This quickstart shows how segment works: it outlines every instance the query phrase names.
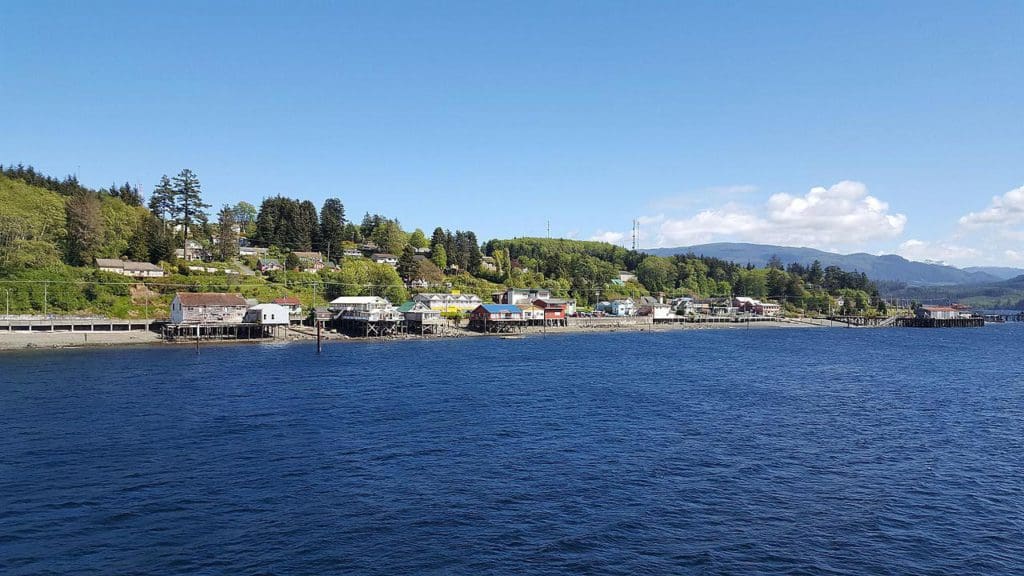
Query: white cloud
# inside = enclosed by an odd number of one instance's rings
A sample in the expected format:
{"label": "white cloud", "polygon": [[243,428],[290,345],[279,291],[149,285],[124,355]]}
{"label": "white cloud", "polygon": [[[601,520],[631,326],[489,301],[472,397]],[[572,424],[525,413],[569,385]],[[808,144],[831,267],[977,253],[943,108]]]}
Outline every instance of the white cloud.
{"label": "white cloud", "polygon": [[1001,196],[993,197],[989,207],[980,212],[972,212],[960,218],[959,222],[962,227],[975,228],[983,226],[1001,226],[1017,224],[1024,222],[1024,186],[1006,192]]}
{"label": "white cloud", "polygon": [[909,260],[934,262],[955,265],[967,265],[978,261],[982,257],[982,253],[977,249],[941,241],[927,241],[915,239],[910,239],[900,244],[896,253]]}
{"label": "white cloud", "polygon": [[650,207],[655,210],[675,210],[688,209],[705,202],[709,197],[718,200],[729,199],[754,193],[760,189],[756,186],[747,184],[716,186],[687,192],[676,195],[656,199],[650,202]]}
{"label": "white cloud", "polygon": [[667,218],[659,224],[655,243],[660,246],[670,246],[700,243],[718,240],[735,240],[766,243],[823,247],[850,246],[869,241],[898,237],[903,232],[907,219],[905,215],[890,213],[888,204],[868,194],[867,188],[862,182],[842,181],[828,188],[816,187],[804,195],[775,194],[762,206],[750,206],[732,202],[718,208],[704,210],[689,218],[679,219]]}
{"label": "white cloud", "polygon": [[588,240],[605,242],[613,244],[621,244],[623,239],[625,238],[625,233],[610,231],[605,232],[599,230],[595,235],[591,236]]}

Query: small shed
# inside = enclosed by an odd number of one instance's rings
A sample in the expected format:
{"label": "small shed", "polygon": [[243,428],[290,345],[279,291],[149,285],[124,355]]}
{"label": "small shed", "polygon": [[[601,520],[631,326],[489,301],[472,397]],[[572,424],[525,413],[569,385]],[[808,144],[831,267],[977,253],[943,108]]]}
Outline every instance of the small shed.
{"label": "small shed", "polygon": [[244,322],[265,325],[288,325],[290,321],[288,310],[282,305],[270,303],[262,303],[251,307],[247,310],[244,318]]}

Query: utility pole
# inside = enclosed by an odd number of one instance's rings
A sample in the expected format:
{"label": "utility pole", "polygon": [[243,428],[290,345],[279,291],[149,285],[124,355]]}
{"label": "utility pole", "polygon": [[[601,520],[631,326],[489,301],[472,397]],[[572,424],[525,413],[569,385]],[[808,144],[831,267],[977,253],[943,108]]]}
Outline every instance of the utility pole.
{"label": "utility pole", "polygon": [[551,238],[550,221],[551,220],[547,220],[547,238],[549,239]]}

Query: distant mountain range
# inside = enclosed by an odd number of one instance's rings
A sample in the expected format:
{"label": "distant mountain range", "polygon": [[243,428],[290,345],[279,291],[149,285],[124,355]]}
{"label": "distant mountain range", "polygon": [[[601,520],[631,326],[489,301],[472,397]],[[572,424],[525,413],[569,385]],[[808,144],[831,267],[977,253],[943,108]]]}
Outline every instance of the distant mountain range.
{"label": "distant mountain range", "polygon": [[975,285],[1004,281],[1024,274],[1024,269],[1004,267],[974,267],[962,269],[942,264],[911,261],[896,255],[874,255],[865,253],[839,254],[808,248],[742,243],[712,243],[685,247],[645,249],[645,253],[662,256],[690,253],[732,261],[742,265],[748,263],[762,267],[775,255],[786,264],[797,263],[807,265],[818,259],[823,266],[837,266],[847,271],[865,272],[872,280],[887,282],[904,282],[912,286]]}

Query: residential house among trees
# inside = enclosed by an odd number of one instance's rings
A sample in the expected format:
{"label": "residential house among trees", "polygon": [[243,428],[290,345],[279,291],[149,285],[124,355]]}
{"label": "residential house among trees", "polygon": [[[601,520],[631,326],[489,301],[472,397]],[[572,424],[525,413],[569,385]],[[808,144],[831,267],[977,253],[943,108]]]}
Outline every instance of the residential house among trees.
{"label": "residential house among trees", "polygon": [[382,253],[376,253],[371,256],[371,260],[376,263],[381,264],[386,264],[397,267],[398,262],[398,258],[392,254]]}
{"label": "residential house among trees", "polygon": [[264,274],[269,272],[282,270],[284,268],[277,259],[267,258],[260,258],[257,263],[257,270]]}
{"label": "residential house among trees", "polygon": [[305,271],[317,271],[322,270],[325,266],[325,262],[321,253],[319,252],[295,251],[294,253],[300,263],[300,267]]}
{"label": "residential house among trees", "polygon": [[242,323],[249,305],[239,293],[184,293],[178,292],[171,304],[171,324],[211,324],[218,323],[225,324]]}
{"label": "residential house among trees", "polygon": [[113,273],[135,278],[147,278],[164,277],[165,273],[162,267],[148,262],[138,262],[125,260],[97,258],[96,263],[99,270]]}

